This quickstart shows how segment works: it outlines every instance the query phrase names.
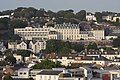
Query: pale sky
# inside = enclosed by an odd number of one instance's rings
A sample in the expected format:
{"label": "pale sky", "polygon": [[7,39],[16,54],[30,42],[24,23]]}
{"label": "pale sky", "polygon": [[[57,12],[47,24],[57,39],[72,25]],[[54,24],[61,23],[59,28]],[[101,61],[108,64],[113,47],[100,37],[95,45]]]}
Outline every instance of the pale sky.
{"label": "pale sky", "polygon": [[72,9],[76,11],[76,12],[84,9],[84,10],[93,12],[100,11],[109,11],[120,12],[120,0],[0,0],[0,11],[11,9],[14,9],[18,7],[34,7],[40,9],[40,8],[44,8],[46,10],[50,10],[57,11],[61,10]]}

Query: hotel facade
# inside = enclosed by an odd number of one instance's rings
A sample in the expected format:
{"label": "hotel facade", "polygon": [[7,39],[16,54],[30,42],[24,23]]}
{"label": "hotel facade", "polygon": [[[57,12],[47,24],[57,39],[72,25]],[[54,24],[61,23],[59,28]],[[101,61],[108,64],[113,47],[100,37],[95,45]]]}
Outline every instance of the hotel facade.
{"label": "hotel facade", "polygon": [[44,26],[41,28],[34,28],[30,27],[22,28],[15,28],[14,30],[14,34],[16,34],[20,36],[21,37],[23,38],[21,39],[28,40],[47,40],[51,39],[62,40],[67,40],[76,41],[81,39],[81,38],[85,40],[90,40],[88,39],[92,40],[90,39],[99,40],[105,39],[104,38],[104,30],[96,30],[84,31],[80,31],[80,29],[79,24],[64,23],[62,24],[57,24],[53,27],[50,27]]}

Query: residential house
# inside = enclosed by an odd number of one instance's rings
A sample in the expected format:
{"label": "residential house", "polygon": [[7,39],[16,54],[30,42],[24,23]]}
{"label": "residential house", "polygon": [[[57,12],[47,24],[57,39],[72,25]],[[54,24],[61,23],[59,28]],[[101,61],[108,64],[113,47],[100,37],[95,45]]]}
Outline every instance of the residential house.
{"label": "residential house", "polygon": [[95,15],[91,13],[87,13],[86,16],[86,20],[89,21],[96,21],[96,19]]}
{"label": "residential house", "polygon": [[24,41],[20,42],[22,41],[18,42],[8,42],[8,49],[17,50],[18,49],[23,50],[27,50],[27,45]]}
{"label": "residential house", "polygon": [[0,51],[3,52],[6,50],[6,47],[5,47],[3,42],[0,42]]}
{"label": "residential house", "polygon": [[42,50],[46,49],[46,41],[30,41],[29,46],[29,48],[32,52],[37,53],[38,53]]}

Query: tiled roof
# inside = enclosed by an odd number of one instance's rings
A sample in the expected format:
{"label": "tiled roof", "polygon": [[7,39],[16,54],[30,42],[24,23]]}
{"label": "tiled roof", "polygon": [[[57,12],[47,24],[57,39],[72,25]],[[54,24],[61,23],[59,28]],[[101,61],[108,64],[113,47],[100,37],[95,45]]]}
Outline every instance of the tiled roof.
{"label": "tiled roof", "polygon": [[40,72],[39,75],[57,75],[61,73],[63,71],[58,71],[48,70],[44,70]]}

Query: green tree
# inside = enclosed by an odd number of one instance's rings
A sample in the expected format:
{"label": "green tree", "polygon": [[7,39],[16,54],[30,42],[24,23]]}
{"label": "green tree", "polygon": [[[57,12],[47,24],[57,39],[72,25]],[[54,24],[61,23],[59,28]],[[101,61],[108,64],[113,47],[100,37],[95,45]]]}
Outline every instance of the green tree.
{"label": "green tree", "polygon": [[120,26],[120,22],[109,22],[114,26],[118,26],[119,27]]}
{"label": "green tree", "polygon": [[56,52],[56,46],[57,48],[56,40],[48,40],[46,45],[46,49],[47,53]]}
{"label": "green tree", "polygon": [[76,13],[76,18],[82,21],[86,21],[86,11],[84,10],[79,11],[81,12]]}
{"label": "green tree", "polygon": [[71,43],[67,41],[68,42],[66,42],[59,40],[48,40],[46,46],[46,52],[48,53],[52,53],[53,52],[58,53],[62,55],[66,55],[70,53],[71,51]]}
{"label": "green tree", "polygon": [[5,61],[0,61],[0,66],[6,66],[7,64],[7,62]]}
{"label": "green tree", "polygon": [[80,52],[85,49],[83,44],[74,44],[73,47],[74,50],[78,52]]}
{"label": "green tree", "polygon": [[11,55],[10,56],[6,56],[5,61],[6,61],[10,64],[15,64],[16,62],[16,58]]}
{"label": "green tree", "polygon": [[11,29],[18,28],[23,28],[28,26],[28,25],[27,21],[17,20],[11,20],[10,23],[10,29],[13,28]]}
{"label": "green tree", "polygon": [[3,80],[13,80],[13,78],[9,75],[5,75],[7,76],[4,76]]}
{"label": "green tree", "polygon": [[56,46],[58,46],[57,49],[57,53],[61,54],[62,55],[68,55],[71,51],[71,44],[68,40],[67,42],[61,41],[60,43],[58,42],[59,45]]}
{"label": "green tree", "polygon": [[35,14],[37,18],[38,17],[44,17],[46,12],[44,9],[41,9],[35,12],[37,13]]}
{"label": "green tree", "polygon": [[56,17],[57,17],[57,14],[54,12],[50,10],[48,10],[47,13],[51,18]]}
{"label": "green tree", "polygon": [[98,12],[97,13],[96,11],[95,16],[97,20],[97,22],[102,22],[103,21],[102,17],[102,13]]}
{"label": "green tree", "polygon": [[5,56],[12,56],[14,52],[15,51],[10,50],[12,49],[7,49],[9,50],[6,50],[3,52]]}
{"label": "green tree", "polygon": [[87,47],[88,50],[93,49],[93,50],[97,50],[98,48],[96,43],[94,42],[90,42],[88,46]]}
{"label": "green tree", "polygon": [[22,56],[23,57],[29,57],[30,55],[30,54],[34,53],[28,50],[17,50],[13,52],[15,53]]}
{"label": "green tree", "polygon": [[119,37],[115,39],[114,39],[112,43],[113,47],[120,47],[120,37]]}
{"label": "green tree", "polygon": [[55,68],[64,67],[59,63],[61,62],[54,62],[50,60],[49,60],[45,59],[47,60],[42,60],[41,63],[39,63],[33,66],[33,69],[50,69]]}
{"label": "green tree", "polygon": [[35,80],[33,78],[29,78],[28,80]]}
{"label": "green tree", "polygon": [[75,18],[75,14],[73,13],[74,11],[70,9],[71,10],[65,10],[67,11],[62,10],[57,12],[57,15],[60,17],[71,19],[69,18]]}
{"label": "green tree", "polygon": [[9,26],[10,19],[6,18],[1,18],[0,21],[0,30],[8,30]]}

